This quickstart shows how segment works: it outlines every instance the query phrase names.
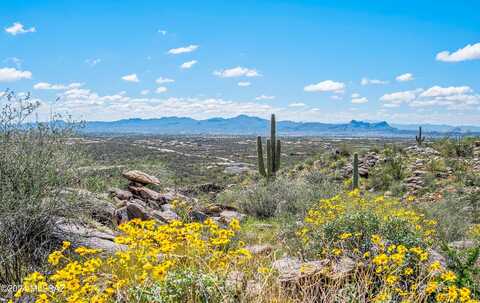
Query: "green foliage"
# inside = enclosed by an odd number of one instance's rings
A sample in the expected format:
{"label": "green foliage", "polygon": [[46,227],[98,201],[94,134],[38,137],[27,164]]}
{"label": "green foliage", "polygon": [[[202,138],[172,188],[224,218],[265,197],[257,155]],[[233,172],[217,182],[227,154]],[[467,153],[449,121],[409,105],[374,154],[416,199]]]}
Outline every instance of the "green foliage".
{"label": "green foliage", "polygon": [[40,105],[31,100],[29,95],[21,98],[9,90],[4,97],[5,101],[0,113],[0,216],[1,220],[0,229],[0,284],[8,284],[21,281],[25,273],[37,269],[41,265],[52,246],[57,245],[55,233],[55,221],[62,217],[80,216],[85,207],[65,196],[65,189],[77,182],[77,175],[75,169],[82,156],[67,142],[74,130],[73,126],[54,119],[47,123],[39,123],[27,124],[28,120]]}
{"label": "green foliage", "polygon": [[369,175],[368,184],[370,188],[374,188],[376,190],[389,190],[393,187],[399,189],[399,183],[405,178],[406,170],[405,161],[400,153],[392,149],[386,149],[384,152],[385,159],[383,163],[378,163],[371,171]]}
{"label": "green foliage", "polygon": [[182,270],[169,272],[165,278],[164,282],[153,288],[145,290],[140,288],[131,290],[138,302],[154,302],[163,303],[194,302],[205,303],[212,302],[225,302],[228,298],[233,299],[233,291],[228,289],[224,281],[220,280],[218,276],[211,275],[195,271],[188,271]]}
{"label": "green foliage", "polygon": [[270,127],[271,135],[270,139],[267,139],[266,145],[267,153],[266,157],[267,165],[267,170],[265,171],[264,157],[263,155],[262,140],[260,136],[257,137],[257,148],[258,168],[260,175],[269,178],[275,177],[276,174],[280,167],[281,149],[281,141],[276,139],[276,123],[275,116],[273,113],[271,116],[271,125]]}
{"label": "green foliage", "polygon": [[480,295],[480,290],[478,284],[477,284],[480,279],[480,267],[477,266],[477,264],[480,259],[480,244],[478,243],[473,247],[462,250],[455,249],[450,247],[445,243],[441,246],[446,255],[447,259],[447,267],[451,270],[455,272],[457,276],[457,287],[467,287],[471,289],[475,292],[475,296]]}
{"label": "green foliage", "polygon": [[476,138],[470,137],[459,137],[457,138],[445,138],[437,140],[433,143],[433,147],[440,152],[443,157],[473,157],[473,143]]}
{"label": "green foliage", "polygon": [[353,165],[352,184],[353,189],[358,189],[359,185],[359,164],[358,155],[356,152],[354,155]]}

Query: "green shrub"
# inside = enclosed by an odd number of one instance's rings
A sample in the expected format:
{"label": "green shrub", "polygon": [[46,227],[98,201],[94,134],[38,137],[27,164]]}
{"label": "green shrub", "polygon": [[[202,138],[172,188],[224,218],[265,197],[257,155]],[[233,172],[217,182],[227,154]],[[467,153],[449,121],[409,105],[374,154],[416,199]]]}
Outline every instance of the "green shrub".
{"label": "green shrub", "polygon": [[9,91],[4,96],[4,105],[0,112],[0,232],[0,284],[11,284],[15,282],[20,282],[24,274],[40,266],[45,257],[57,242],[55,238],[55,221],[62,217],[73,215],[78,216],[81,212],[81,207],[70,199],[66,199],[63,193],[66,187],[76,182],[76,175],[74,169],[80,158],[67,141],[73,130],[71,126],[61,121],[51,121],[47,123],[27,124],[28,120],[38,107],[38,103],[31,101],[30,96],[20,97]]}

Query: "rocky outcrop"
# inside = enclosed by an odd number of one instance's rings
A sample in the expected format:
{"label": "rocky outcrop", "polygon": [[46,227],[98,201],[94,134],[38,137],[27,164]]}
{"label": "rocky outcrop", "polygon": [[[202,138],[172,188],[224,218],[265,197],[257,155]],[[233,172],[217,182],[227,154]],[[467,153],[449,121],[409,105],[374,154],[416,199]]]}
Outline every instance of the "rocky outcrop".
{"label": "rocky outcrop", "polygon": [[[380,158],[378,154],[374,152],[370,152],[359,158],[359,174],[361,177],[368,178],[370,169],[371,169],[377,164],[380,159]],[[344,168],[342,174],[344,178],[346,178],[351,177],[353,170],[353,165],[352,163],[348,163]]]}
{"label": "rocky outcrop", "polygon": [[122,173],[122,176],[126,178],[127,180],[145,185],[153,184],[154,185],[160,185],[160,181],[155,177],[147,174],[143,172],[136,170],[130,170],[132,171],[127,171]]}

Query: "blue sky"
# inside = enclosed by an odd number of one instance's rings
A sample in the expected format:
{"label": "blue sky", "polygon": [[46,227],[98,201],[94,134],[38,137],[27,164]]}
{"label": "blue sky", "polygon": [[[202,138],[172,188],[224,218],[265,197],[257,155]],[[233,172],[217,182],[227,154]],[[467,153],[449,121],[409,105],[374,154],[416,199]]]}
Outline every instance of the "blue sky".
{"label": "blue sky", "polygon": [[29,92],[42,103],[41,112],[46,113],[53,111],[71,114],[75,119],[96,120],[113,120],[125,118],[152,118],[177,115],[203,119],[217,116],[228,117],[244,114],[266,117],[274,111],[281,120],[340,122],[352,120],[383,120],[399,123],[419,123],[480,124],[480,22],[478,1],[252,1],[129,1],[125,0],[81,1],[19,1],[0,2],[0,89],[10,88],[18,92]]}

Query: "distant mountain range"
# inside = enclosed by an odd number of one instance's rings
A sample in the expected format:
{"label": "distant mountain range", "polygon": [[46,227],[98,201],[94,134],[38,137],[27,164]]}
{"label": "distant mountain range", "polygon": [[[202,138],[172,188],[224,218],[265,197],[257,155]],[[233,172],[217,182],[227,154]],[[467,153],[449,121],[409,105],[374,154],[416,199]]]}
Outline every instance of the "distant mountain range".
{"label": "distant mountain range", "polygon": [[[83,131],[87,133],[134,134],[202,134],[219,135],[223,134],[234,135],[263,135],[267,133],[269,128],[269,121],[265,119],[243,115],[231,118],[214,118],[203,120],[199,120],[183,117],[166,117],[155,119],[128,119],[105,122],[95,121],[87,122]],[[386,122],[367,122],[352,120],[351,122],[335,124],[329,123],[283,121],[277,122],[277,130],[280,135],[312,136],[316,135],[327,136],[383,136],[402,137],[410,136],[417,131],[418,125],[390,125]],[[480,127],[469,126],[455,127],[443,125],[424,125],[424,131],[436,136],[453,135],[480,134]]]}

